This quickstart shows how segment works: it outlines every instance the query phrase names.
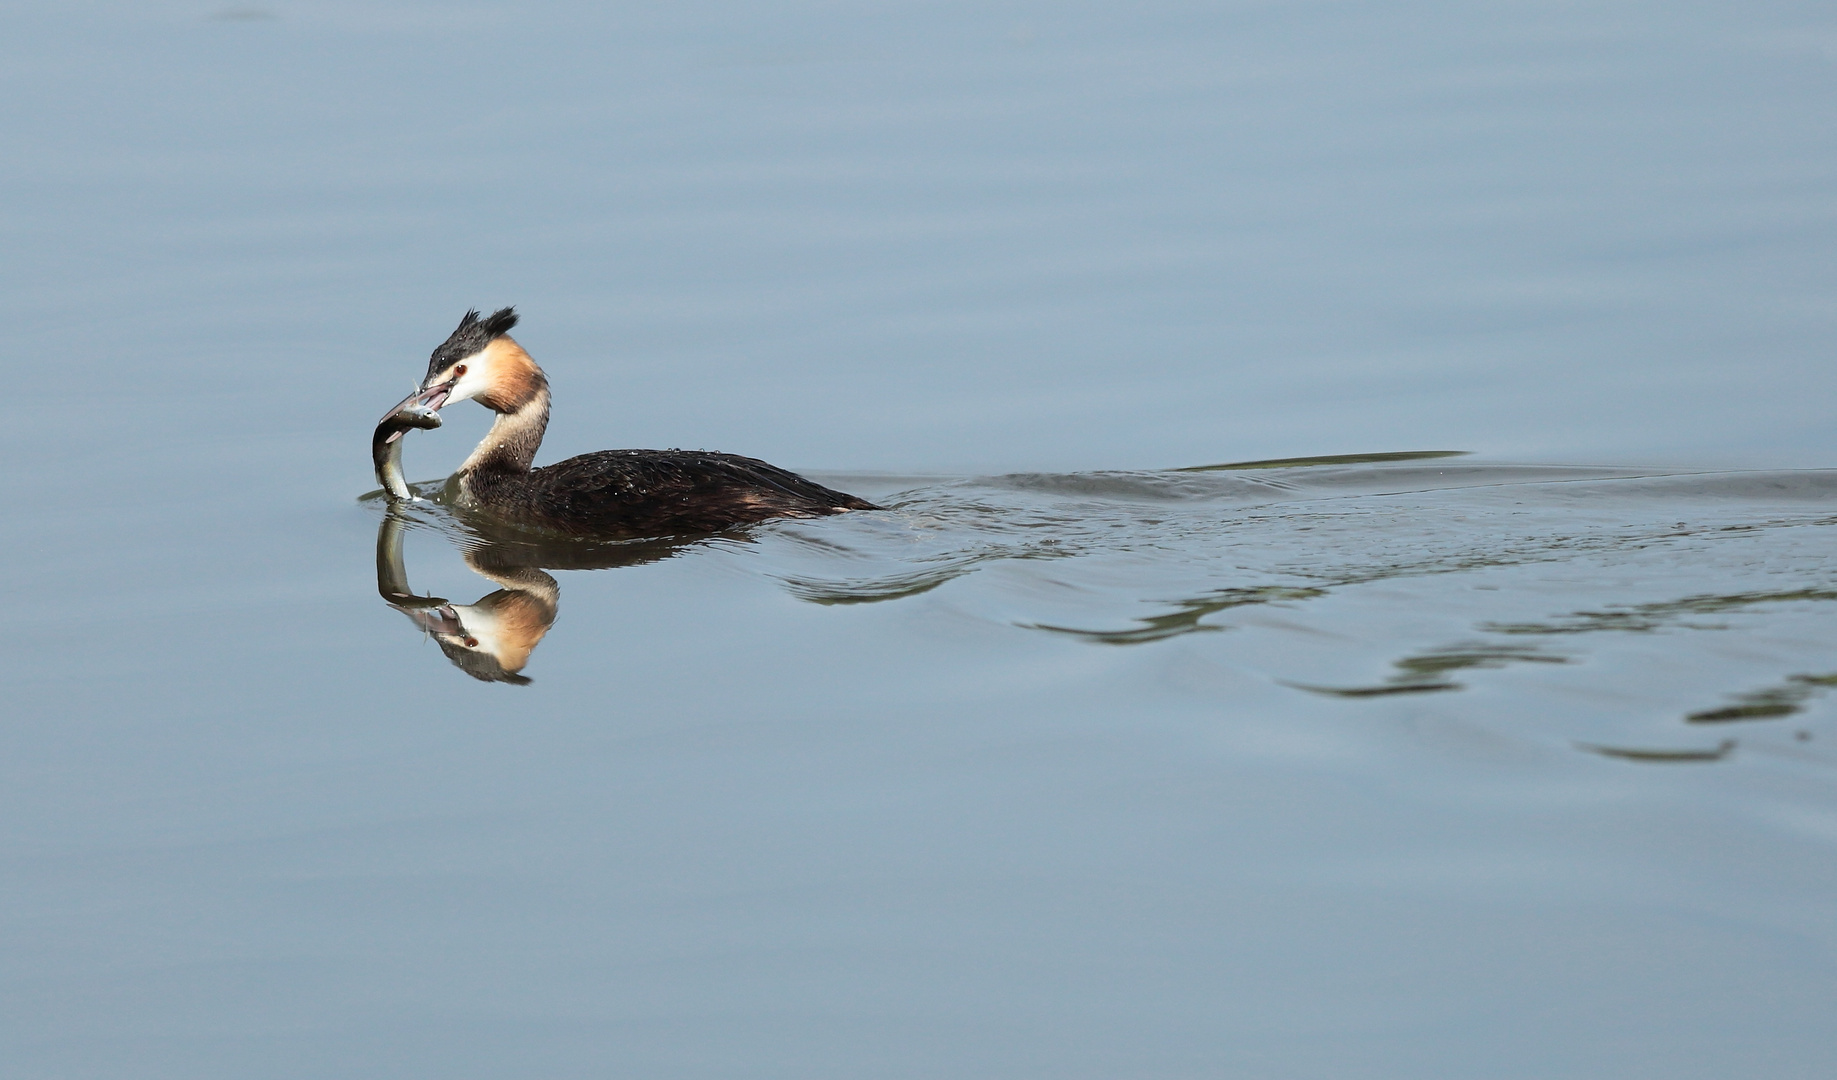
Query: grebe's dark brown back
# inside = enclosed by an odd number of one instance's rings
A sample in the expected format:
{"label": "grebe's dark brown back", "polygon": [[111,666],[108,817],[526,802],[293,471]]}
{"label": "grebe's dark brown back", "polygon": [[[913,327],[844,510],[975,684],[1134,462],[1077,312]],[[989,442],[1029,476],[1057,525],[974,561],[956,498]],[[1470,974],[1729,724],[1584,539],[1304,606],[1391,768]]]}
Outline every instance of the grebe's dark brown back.
{"label": "grebe's dark brown back", "polygon": [[407,494],[398,471],[400,434],[410,427],[430,427],[430,413],[455,402],[473,399],[498,414],[488,434],[449,480],[449,490],[461,506],[519,526],[582,536],[643,536],[712,531],[776,517],[812,517],[877,508],[854,496],[835,491],[757,459],[706,451],[624,450],[593,452],[540,468],[532,467],[550,415],[550,392],[546,375],[508,334],[519,318],[510,307],[484,317],[470,310],[450,337],[433,353],[421,387],[382,418],[373,452],[380,479],[393,498]]}

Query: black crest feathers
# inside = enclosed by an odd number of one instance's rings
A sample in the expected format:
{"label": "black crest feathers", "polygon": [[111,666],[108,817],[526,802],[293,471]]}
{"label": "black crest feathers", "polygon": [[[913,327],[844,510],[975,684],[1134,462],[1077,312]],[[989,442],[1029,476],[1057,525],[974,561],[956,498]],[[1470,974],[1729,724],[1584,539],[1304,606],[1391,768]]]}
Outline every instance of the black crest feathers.
{"label": "black crest feathers", "polygon": [[[513,307],[507,307],[497,311],[483,320],[482,325],[489,338],[495,338],[506,333],[516,325],[519,319]],[[472,313],[476,318],[476,311]]]}
{"label": "black crest feathers", "polygon": [[431,357],[424,384],[452,365],[478,353],[494,339],[503,336],[518,323],[518,316],[513,307],[506,307],[482,318],[477,310],[469,310],[448,339],[435,349]]}

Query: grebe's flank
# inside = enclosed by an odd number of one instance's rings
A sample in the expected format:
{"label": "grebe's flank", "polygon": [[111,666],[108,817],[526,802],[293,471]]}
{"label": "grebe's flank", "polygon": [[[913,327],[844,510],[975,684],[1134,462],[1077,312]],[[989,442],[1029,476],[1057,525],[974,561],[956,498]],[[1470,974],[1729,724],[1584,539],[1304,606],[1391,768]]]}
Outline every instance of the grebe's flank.
{"label": "grebe's flank", "polygon": [[497,414],[491,429],[447,483],[458,504],[511,524],[574,535],[639,536],[713,531],[776,517],[814,517],[877,508],[860,498],[833,490],[757,459],[715,452],[674,450],[613,450],[585,454],[539,468],[532,467],[550,416],[550,388],[545,373],[508,333],[519,319],[512,307],[484,316],[469,310],[450,337],[433,352],[423,383],[380,421],[372,449],[380,480],[393,499],[409,495],[399,472],[400,437],[409,427],[438,427],[437,410],[453,403],[472,399]]}

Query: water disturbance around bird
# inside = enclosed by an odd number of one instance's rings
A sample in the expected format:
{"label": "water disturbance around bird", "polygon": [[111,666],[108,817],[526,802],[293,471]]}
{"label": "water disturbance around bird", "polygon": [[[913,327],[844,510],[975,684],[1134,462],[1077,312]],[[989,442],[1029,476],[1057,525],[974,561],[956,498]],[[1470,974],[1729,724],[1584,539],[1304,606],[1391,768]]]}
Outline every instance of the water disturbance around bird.
{"label": "water disturbance around bird", "polygon": [[[421,497],[388,512],[384,531],[419,528],[438,534],[476,563],[571,569],[638,565],[666,558],[717,559],[776,582],[792,597],[818,605],[921,604],[1023,633],[1045,634],[1092,646],[1152,648],[1180,641],[1209,663],[1242,669],[1294,692],[1355,703],[1484,688],[1515,698],[1506,715],[1488,721],[1513,738],[1560,742],[1634,763],[1723,761],[1738,746],[1800,758],[1812,753],[1808,711],[1837,681],[1837,660],[1818,645],[1837,635],[1837,574],[1828,557],[1837,523],[1837,470],[1725,471],[1517,465],[1452,460],[1454,453],[1372,454],[1149,471],[910,479],[870,475],[825,478],[875,495],[887,509],[813,522],[780,521],[714,536],[607,543],[564,542],[475,523],[443,505],[443,484],[417,485]],[[1760,650],[1750,663],[1730,659],[1742,640],[1801,639],[1795,656]]]}

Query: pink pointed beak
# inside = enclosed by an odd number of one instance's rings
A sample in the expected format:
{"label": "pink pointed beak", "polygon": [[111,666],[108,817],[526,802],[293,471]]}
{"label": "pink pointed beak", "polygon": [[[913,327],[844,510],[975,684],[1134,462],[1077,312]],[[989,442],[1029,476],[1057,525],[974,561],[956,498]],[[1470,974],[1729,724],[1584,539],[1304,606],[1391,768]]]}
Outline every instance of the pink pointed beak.
{"label": "pink pointed beak", "polygon": [[434,387],[415,391],[385,413],[379,422],[379,427],[389,423],[395,428],[384,437],[384,443],[394,443],[410,428],[432,429],[442,425],[437,411],[445,404],[454,384],[450,381]]}

